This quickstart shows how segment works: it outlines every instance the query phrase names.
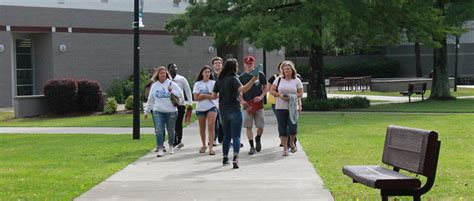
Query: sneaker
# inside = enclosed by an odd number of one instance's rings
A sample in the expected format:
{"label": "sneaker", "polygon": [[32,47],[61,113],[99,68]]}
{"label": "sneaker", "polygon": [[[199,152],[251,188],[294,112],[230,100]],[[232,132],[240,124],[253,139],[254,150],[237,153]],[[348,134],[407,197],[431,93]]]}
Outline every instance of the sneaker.
{"label": "sneaker", "polygon": [[156,147],[154,151],[155,152],[159,152],[159,147]]}
{"label": "sneaker", "polygon": [[176,145],[175,148],[182,149],[180,148],[184,147],[184,144],[182,143],[180,143]]}
{"label": "sneaker", "polygon": [[166,148],[163,144],[161,147],[161,148],[163,152],[166,152]]}
{"label": "sneaker", "polygon": [[160,149],[158,152],[157,157],[161,157],[165,155],[164,154],[163,150]]}
{"label": "sneaker", "polygon": [[223,157],[223,165],[226,166],[224,165],[229,165],[230,164],[229,161],[228,157]]}
{"label": "sneaker", "polygon": [[244,146],[241,142],[240,145],[241,148],[244,147]]}
{"label": "sneaker", "polygon": [[174,154],[174,150],[172,145],[171,147],[170,145],[169,154]]}
{"label": "sneaker", "polygon": [[255,148],[251,147],[248,153],[248,155],[251,155],[255,154]]}
{"label": "sneaker", "polygon": [[289,156],[288,151],[283,151],[282,157],[283,156],[288,156],[288,154]]}
{"label": "sneaker", "polygon": [[256,140],[256,147],[255,148],[257,152],[260,152],[262,147],[261,146],[261,141],[260,140]]}

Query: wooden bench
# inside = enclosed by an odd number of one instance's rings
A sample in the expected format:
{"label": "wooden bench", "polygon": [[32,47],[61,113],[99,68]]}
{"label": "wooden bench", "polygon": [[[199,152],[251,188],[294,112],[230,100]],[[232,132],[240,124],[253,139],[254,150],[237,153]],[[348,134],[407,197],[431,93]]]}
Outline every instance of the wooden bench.
{"label": "wooden bench", "polygon": [[[342,171],[346,175],[353,179],[353,182],[362,184],[373,188],[380,189],[381,196],[383,201],[387,201],[389,196],[413,196],[413,200],[420,200],[422,195],[428,192],[434,184],[436,173],[441,142],[439,141],[437,132],[433,131],[395,126],[390,126],[387,128],[382,160],[383,163],[393,167],[393,170],[383,167],[374,165],[368,166],[345,166]],[[421,188],[421,182],[418,177],[408,176],[398,171],[403,170],[427,177],[425,185]]]}
{"label": "wooden bench", "polygon": [[409,101],[411,104],[411,96],[413,93],[417,94],[422,95],[422,100],[424,100],[424,95],[426,91],[427,85],[427,83],[409,83],[408,87],[408,91],[403,91],[399,93],[402,95],[407,96],[409,97]]}

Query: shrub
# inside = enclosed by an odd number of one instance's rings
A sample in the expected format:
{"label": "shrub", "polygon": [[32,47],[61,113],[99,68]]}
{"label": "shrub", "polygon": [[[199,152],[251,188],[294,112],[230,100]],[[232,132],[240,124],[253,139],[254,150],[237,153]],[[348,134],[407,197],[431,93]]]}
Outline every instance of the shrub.
{"label": "shrub", "polygon": [[78,111],[83,112],[88,112],[99,111],[102,109],[103,101],[102,96],[102,92],[99,83],[95,81],[85,80],[79,80],[81,81],[77,81],[78,85]]}
{"label": "shrub", "polygon": [[361,76],[370,76],[378,78],[382,78],[397,77],[399,76],[400,66],[398,61],[394,60],[380,60],[378,61],[364,62],[351,64],[335,65],[327,65],[325,69],[325,77],[340,77]]}
{"label": "shrub", "polygon": [[128,96],[128,97],[125,101],[125,109],[129,110],[133,110],[134,103],[133,102],[133,96],[131,95],[132,96]]}
{"label": "shrub", "polygon": [[112,114],[116,113],[117,107],[117,102],[115,98],[113,97],[109,97],[107,100],[104,110],[105,114]]}
{"label": "shrub", "polygon": [[127,80],[115,79],[111,84],[107,90],[107,93],[108,97],[115,97],[118,103],[124,103],[125,97],[126,97],[124,93],[125,89],[126,81]]}
{"label": "shrub", "polygon": [[44,88],[44,92],[47,102],[47,104],[51,112],[57,114],[61,114],[72,113],[77,111],[77,99],[78,85],[76,80],[72,79],[58,79],[54,80],[50,80],[45,84]]}
{"label": "shrub", "polygon": [[304,111],[327,111],[339,109],[363,108],[367,108],[370,106],[370,102],[364,97],[355,97],[351,98],[335,98],[320,100],[312,100],[306,99],[306,98],[302,100],[303,108]]}

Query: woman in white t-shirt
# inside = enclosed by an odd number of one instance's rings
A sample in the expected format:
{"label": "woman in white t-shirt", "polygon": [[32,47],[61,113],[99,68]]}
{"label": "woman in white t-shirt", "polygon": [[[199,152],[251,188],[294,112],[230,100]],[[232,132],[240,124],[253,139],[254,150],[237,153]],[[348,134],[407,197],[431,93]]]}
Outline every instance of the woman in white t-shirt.
{"label": "woman in white t-shirt", "polygon": [[[283,156],[288,156],[288,135],[290,139],[291,152],[293,153],[297,151],[295,142],[297,131],[297,123],[294,116],[290,116],[290,114],[301,112],[302,108],[301,102],[299,100],[303,94],[303,86],[301,80],[296,77],[297,73],[295,68],[293,62],[289,61],[283,61],[281,67],[282,73],[281,77],[276,78],[271,87],[270,93],[276,98],[275,112],[277,118],[279,134],[283,148]],[[292,107],[293,104],[297,107]],[[294,122],[291,121],[292,117]]]}
{"label": "woman in white t-shirt", "polygon": [[[197,101],[196,114],[199,124],[202,146],[199,151],[199,153],[205,153],[208,145],[209,147],[209,155],[215,155],[213,148],[215,127],[215,123],[217,114],[218,102],[212,99],[212,91],[214,87],[215,81],[213,80],[212,71],[211,67],[205,65],[201,70],[195,82],[193,89],[193,98]],[[206,144],[206,119],[207,121],[207,127],[209,135],[208,142]]]}

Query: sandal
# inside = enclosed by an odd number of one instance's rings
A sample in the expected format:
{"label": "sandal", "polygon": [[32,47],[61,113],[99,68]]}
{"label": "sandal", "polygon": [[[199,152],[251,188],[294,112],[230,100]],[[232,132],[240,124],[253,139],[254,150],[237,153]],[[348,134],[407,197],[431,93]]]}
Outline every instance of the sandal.
{"label": "sandal", "polygon": [[291,147],[290,150],[293,154],[294,153],[297,151],[297,147],[295,146],[293,147]]}
{"label": "sandal", "polygon": [[209,155],[215,155],[216,154],[214,150],[210,150],[209,153]]}
{"label": "sandal", "polygon": [[208,147],[204,146],[200,148],[199,153],[205,153],[207,148]]}

